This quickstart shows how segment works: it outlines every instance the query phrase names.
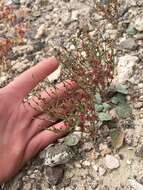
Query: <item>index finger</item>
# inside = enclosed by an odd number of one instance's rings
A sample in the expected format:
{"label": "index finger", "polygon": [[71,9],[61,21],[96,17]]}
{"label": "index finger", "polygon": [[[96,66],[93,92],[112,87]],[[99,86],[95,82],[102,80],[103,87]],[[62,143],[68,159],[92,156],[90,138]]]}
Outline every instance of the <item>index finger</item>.
{"label": "index finger", "polygon": [[53,58],[44,59],[39,63],[28,70],[24,72],[13,81],[7,86],[6,87],[6,88],[10,88],[14,89],[20,99],[23,99],[37,84],[43,80],[50,74],[55,70],[57,69],[59,64],[58,63],[56,59],[57,58],[51,57]]}

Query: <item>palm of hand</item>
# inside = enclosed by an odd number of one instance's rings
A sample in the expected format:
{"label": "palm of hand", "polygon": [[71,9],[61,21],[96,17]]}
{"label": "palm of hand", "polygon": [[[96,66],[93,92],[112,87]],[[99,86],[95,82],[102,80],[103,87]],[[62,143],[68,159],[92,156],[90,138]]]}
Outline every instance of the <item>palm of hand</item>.
{"label": "palm of hand", "polygon": [[[39,112],[31,108],[28,103],[24,103],[23,99],[35,86],[49,74],[55,70],[58,66],[57,61],[53,58],[43,61],[29,70],[25,72],[17,78],[7,86],[0,90],[0,152],[0,182],[4,182],[16,174],[22,167],[25,163],[35,155],[42,149],[52,142],[64,135],[65,131],[62,129],[60,133],[56,133],[46,130],[42,130],[46,127],[52,126],[56,128],[65,129],[68,127],[62,122],[56,124],[55,121],[51,120],[47,115]],[[66,90],[63,85],[64,84],[59,84],[59,92],[60,96],[63,96]],[[52,96],[48,97],[44,92],[40,95],[45,98],[48,104]],[[74,85],[70,84],[69,88],[73,88]],[[37,81],[33,81],[33,74]],[[30,103],[34,105],[35,101]],[[41,102],[38,103],[43,106]]]}

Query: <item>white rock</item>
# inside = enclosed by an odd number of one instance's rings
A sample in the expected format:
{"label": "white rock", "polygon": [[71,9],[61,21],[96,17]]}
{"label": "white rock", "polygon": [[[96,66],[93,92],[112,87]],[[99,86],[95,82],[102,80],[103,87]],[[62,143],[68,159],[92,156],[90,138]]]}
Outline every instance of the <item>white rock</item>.
{"label": "white rock", "polygon": [[143,15],[140,16],[136,18],[138,19],[135,20],[134,27],[140,32],[142,32],[143,30]]}
{"label": "white rock", "polygon": [[132,161],[130,160],[128,160],[126,161],[127,165],[131,165],[132,163]]}
{"label": "white rock", "polygon": [[143,107],[143,103],[141,102],[137,102],[134,104],[134,108],[139,109]]}
{"label": "white rock", "polygon": [[73,157],[75,154],[73,150],[69,147],[63,144],[57,143],[59,144],[53,144],[48,146],[45,150],[40,153],[40,158],[43,159],[44,159],[44,165],[50,166],[52,167],[58,165],[64,164],[69,162]]}
{"label": "white rock", "polygon": [[12,0],[5,0],[5,5],[10,5],[14,2]]}
{"label": "white rock", "polygon": [[143,83],[139,83],[138,86],[139,88],[143,88]]}
{"label": "white rock", "polygon": [[62,14],[61,15],[62,22],[65,24],[68,24],[70,21],[70,17],[71,15],[69,11],[68,10],[64,10]]}
{"label": "white rock", "polygon": [[[4,82],[8,79],[8,75],[4,75],[6,76],[0,76],[0,84],[4,84],[2,83]],[[0,72],[0,74],[1,74],[1,73]]]}
{"label": "white rock", "polygon": [[88,152],[92,149],[94,148],[94,144],[91,142],[85,142],[82,147],[82,150],[86,151],[87,152]]}
{"label": "white rock", "polygon": [[142,185],[135,180],[133,179],[129,179],[128,182],[129,186],[133,188],[135,190],[143,190],[143,185]]}
{"label": "white rock", "polygon": [[102,167],[100,167],[98,168],[99,176],[104,176],[106,172],[106,170]]}
{"label": "white rock", "polygon": [[59,66],[58,69],[57,68],[54,72],[49,75],[48,79],[50,82],[54,82],[53,81],[58,79],[60,75],[61,71],[61,66]]}
{"label": "white rock", "polygon": [[116,72],[117,70],[117,75],[114,80],[113,83],[118,84],[125,84],[128,80],[129,82],[129,80],[133,74],[133,70],[134,66],[138,63],[139,59],[138,57],[130,55],[127,55],[120,57],[117,65]]}
{"label": "white rock", "polygon": [[44,33],[45,33],[46,29],[46,25],[44,24],[43,24],[38,28],[37,33],[35,37],[35,39],[37,39],[41,38]]}
{"label": "white rock", "polygon": [[82,162],[82,165],[86,167],[88,167],[92,164],[88,161],[86,160]]}
{"label": "white rock", "polygon": [[77,10],[73,10],[72,13],[71,18],[71,22],[74,21],[78,20],[79,11]]}
{"label": "white rock", "polygon": [[98,166],[96,164],[92,163],[92,167],[95,172],[99,171],[98,170]]}
{"label": "white rock", "polygon": [[75,47],[72,43],[69,48],[71,50],[75,50]]}
{"label": "white rock", "polygon": [[84,51],[82,51],[81,54],[85,59],[87,56],[86,52]]}
{"label": "white rock", "polygon": [[65,190],[72,190],[74,189],[70,187],[66,187],[66,188],[63,189]]}
{"label": "white rock", "polygon": [[136,5],[136,1],[134,0],[125,0],[124,4],[125,2],[125,7],[137,6]]}
{"label": "white rock", "polygon": [[112,170],[118,168],[120,165],[119,160],[115,157],[111,155],[106,155],[105,160],[105,164],[107,168]]}
{"label": "white rock", "polygon": [[111,39],[115,39],[117,36],[117,30],[112,30],[114,29],[110,30],[112,29],[108,29],[104,35],[105,38],[109,38],[110,36]]}
{"label": "white rock", "polygon": [[99,146],[99,150],[102,151],[108,148],[107,144],[100,143]]}
{"label": "white rock", "polygon": [[75,162],[74,164],[76,168],[81,168],[82,167],[80,163],[79,162]]}
{"label": "white rock", "polygon": [[142,94],[139,98],[139,101],[143,102],[143,96]]}

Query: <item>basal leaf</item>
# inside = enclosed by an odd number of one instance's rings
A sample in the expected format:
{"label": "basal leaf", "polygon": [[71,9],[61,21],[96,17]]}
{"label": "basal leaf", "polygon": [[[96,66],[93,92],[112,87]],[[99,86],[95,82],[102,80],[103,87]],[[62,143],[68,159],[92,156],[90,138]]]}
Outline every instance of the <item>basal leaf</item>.
{"label": "basal leaf", "polygon": [[119,102],[119,101],[118,97],[114,96],[113,98],[112,96],[111,102],[114,104],[118,104]]}
{"label": "basal leaf", "polygon": [[97,92],[95,96],[96,102],[97,104],[101,104],[102,103],[102,99],[100,94],[98,93]]}
{"label": "basal leaf", "polygon": [[112,118],[110,114],[104,112],[100,112],[98,115],[98,116],[101,122],[102,121],[108,121],[112,120]]}
{"label": "basal leaf", "polygon": [[95,110],[98,112],[102,111],[104,107],[103,106],[102,104],[95,104]]}
{"label": "basal leaf", "polygon": [[68,146],[74,146],[78,144],[81,138],[82,137],[76,134],[73,133],[69,135],[64,138],[64,144],[66,144]]}
{"label": "basal leaf", "polygon": [[113,97],[112,97],[111,101],[112,103],[117,105],[117,104],[121,103],[119,104],[125,104],[126,102],[126,96],[123,94],[117,93],[117,95]]}
{"label": "basal leaf", "polygon": [[120,104],[120,105],[116,107],[116,112],[120,118],[124,118],[124,119],[129,117],[132,113],[132,111],[131,107],[127,104]]}
{"label": "basal leaf", "polygon": [[106,111],[110,109],[111,107],[111,105],[107,103],[103,103],[104,111]]}
{"label": "basal leaf", "polygon": [[127,95],[128,93],[127,86],[125,85],[120,84],[118,85],[117,85],[115,90],[117,91],[115,92],[119,92],[119,93]]}

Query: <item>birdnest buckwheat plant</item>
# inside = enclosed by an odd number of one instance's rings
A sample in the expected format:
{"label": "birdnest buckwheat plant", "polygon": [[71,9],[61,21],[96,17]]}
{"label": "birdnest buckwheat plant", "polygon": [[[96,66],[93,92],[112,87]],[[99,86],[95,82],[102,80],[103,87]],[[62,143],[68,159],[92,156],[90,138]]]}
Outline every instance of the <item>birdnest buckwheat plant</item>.
{"label": "birdnest buckwheat plant", "polygon": [[[103,99],[105,99],[106,93],[108,89],[113,78],[114,70],[114,51],[112,45],[110,41],[104,41],[99,31],[93,40],[88,33],[82,32],[77,36],[72,38],[69,42],[73,48],[69,48],[63,47],[61,49],[55,50],[57,57],[62,66],[61,73],[59,78],[57,82],[63,82],[65,87],[67,90],[64,100],[58,99],[49,105],[45,105],[43,112],[48,114],[52,118],[56,118],[60,120],[64,120],[70,127],[71,131],[75,130],[76,127],[79,127],[82,132],[86,132],[91,134],[91,135],[95,136],[97,122],[99,121],[99,118],[96,107],[97,103]],[[57,98],[57,88],[52,83],[48,81],[48,86],[54,87],[52,92]],[[77,89],[71,90],[66,86],[70,86],[69,81],[73,81],[77,86]],[[67,111],[66,107],[69,107],[69,110]]]}

